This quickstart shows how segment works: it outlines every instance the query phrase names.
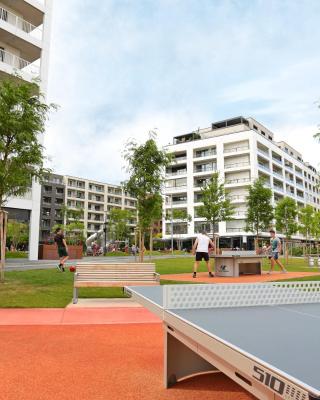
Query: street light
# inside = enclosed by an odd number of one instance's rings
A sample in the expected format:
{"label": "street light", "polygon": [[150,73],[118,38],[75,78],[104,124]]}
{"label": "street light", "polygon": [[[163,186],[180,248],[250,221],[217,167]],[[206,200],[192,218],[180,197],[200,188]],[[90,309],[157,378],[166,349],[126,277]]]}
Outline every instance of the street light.
{"label": "street light", "polygon": [[107,213],[105,213],[104,229],[104,255],[106,255],[107,251]]}

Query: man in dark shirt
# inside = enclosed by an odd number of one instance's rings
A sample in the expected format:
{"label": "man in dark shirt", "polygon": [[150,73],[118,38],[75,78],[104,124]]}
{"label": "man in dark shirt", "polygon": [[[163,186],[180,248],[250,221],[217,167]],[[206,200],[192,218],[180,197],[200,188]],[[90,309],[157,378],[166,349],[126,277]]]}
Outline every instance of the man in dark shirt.
{"label": "man in dark shirt", "polygon": [[61,228],[57,228],[55,232],[55,235],[54,240],[57,246],[58,252],[58,253],[60,260],[58,267],[59,271],[63,272],[65,271],[64,264],[66,262],[69,257],[68,253],[68,249],[66,241],[64,237],[63,232]]}

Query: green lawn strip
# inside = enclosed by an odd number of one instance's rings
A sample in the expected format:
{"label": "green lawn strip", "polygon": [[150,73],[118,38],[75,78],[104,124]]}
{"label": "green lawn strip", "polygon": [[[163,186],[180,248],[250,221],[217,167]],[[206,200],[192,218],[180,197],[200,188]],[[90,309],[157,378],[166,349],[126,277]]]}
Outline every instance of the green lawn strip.
{"label": "green lawn strip", "polygon": [[7,259],[26,259],[28,258],[28,254],[27,252],[19,251],[12,252],[8,251],[10,252],[6,252],[5,257]]}
{"label": "green lawn strip", "polygon": [[[5,308],[15,307],[18,308],[31,308],[36,307],[43,308],[64,307],[71,302],[73,285],[73,274],[68,271],[63,274],[54,269],[15,271],[6,272],[5,276],[6,280],[4,284],[0,284],[0,307]],[[192,273],[193,260],[190,256],[189,258],[181,258],[163,259],[155,260],[157,272],[162,275],[165,274]],[[120,298],[125,296],[121,288],[81,288],[79,291],[79,298]],[[291,259],[288,268],[289,271],[305,271],[320,272],[318,268],[309,268],[306,262],[302,259]],[[161,284],[188,283],[188,284],[193,282],[181,282],[161,280]],[[307,277],[296,280],[318,280],[320,277]],[[205,263],[203,261],[200,266],[200,271],[206,271]],[[264,269],[267,269],[267,259],[264,262]]]}
{"label": "green lawn strip", "polygon": [[320,273],[319,275],[306,277],[297,278],[293,278],[284,280],[276,281],[278,282],[282,282],[299,281],[319,281],[320,279]]}

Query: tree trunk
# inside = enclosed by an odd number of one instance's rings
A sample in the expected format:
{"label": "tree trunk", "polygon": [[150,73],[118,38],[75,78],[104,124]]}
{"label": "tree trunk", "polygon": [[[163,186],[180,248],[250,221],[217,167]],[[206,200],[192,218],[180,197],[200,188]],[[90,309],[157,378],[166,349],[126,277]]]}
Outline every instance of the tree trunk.
{"label": "tree trunk", "polygon": [[139,262],[143,262],[143,257],[142,242],[142,236],[141,229],[139,229],[139,242],[138,240],[139,246]]}
{"label": "tree trunk", "polygon": [[0,253],[0,282],[2,283],[4,282],[4,278],[5,258],[6,241],[7,221],[7,215],[8,213],[2,210],[0,210],[0,244],[1,248]]}
{"label": "tree trunk", "polygon": [[150,230],[150,235],[149,250],[149,258],[151,261],[151,254],[153,250],[153,227],[151,227]]}

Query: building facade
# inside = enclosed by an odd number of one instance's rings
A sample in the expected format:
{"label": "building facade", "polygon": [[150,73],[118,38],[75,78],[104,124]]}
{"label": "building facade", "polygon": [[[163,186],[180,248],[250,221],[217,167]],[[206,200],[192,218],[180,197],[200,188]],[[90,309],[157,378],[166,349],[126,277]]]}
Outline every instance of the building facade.
{"label": "building facade", "polygon": [[[177,240],[194,238],[203,229],[211,231],[205,220],[197,215],[197,207],[201,205],[201,188],[210,177],[214,171],[218,171],[220,178],[224,180],[226,192],[228,193],[235,208],[233,220],[219,223],[216,231],[220,237],[220,243],[226,247],[252,248],[253,236],[245,232],[246,204],[246,198],[249,186],[259,177],[264,178],[266,186],[272,189],[274,205],[285,196],[292,197],[300,208],[308,204],[320,211],[319,176],[315,168],[308,163],[303,161],[302,155],[285,142],[275,142],[273,133],[252,118],[238,117],[211,124],[210,128],[202,129],[196,132],[175,137],[173,144],[166,147],[167,151],[173,154],[173,162],[166,170],[165,201],[165,209],[182,209],[192,217],[192,223],[179,220],[173,220],[173,235]],[[163,223],[165,240],[171,238],[171,222],[164,216]],[[303,239],[298,234],[295,239]]]}
{"label": "building facade", "polygon": [[[5,79],[10,78],[30,82],[35,78],[39,79],[39,84],[41,92],[45,94],[47,89],[49,53],[52,7],[52,0],[0,0],[0,79]],[[41,187],[38,183],[33,182],[29,192],[21,198],[13,198],[8,201],[6,209],[9,211],[9,218],[25,221],[27,216],[30,229],[29,250],[29,259],[34,260],[38,258],[39,225],[40,215],[40,209]]]}
{"label": "building facade", "polygon": [[72,176],[52,174],[49,180],[42,185],[41,196],[41,213],[40,236],[40,241],[45,241],[52,236],[52,229],[55,224],[65,223],[61,210],[65,206],[70,209],[79,209],[83,211],[83,218],[79,220],[84,223],[84,236],[87,237],[103,229],[106,223],[108,224],[108,217],[111,210],[115,208],[129,210],[134,213],[133,219],[130,221],[129,226],[132,234],[136,225],[136,199],[128,195],[120,185],[114,185]]}

